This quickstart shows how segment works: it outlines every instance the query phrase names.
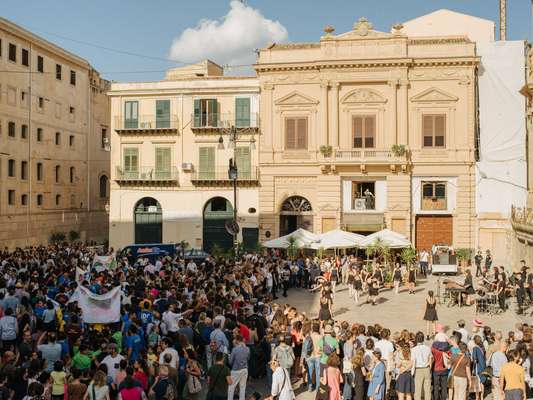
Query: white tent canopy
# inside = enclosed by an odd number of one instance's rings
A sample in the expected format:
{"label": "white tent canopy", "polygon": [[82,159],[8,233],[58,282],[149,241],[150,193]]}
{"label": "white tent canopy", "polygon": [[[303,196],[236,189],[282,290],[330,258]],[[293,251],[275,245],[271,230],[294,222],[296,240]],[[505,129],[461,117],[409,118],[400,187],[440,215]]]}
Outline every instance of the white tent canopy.
{"label": "white tent canopy", "polygon": [[312,233],[304,229],[300,228],[299,229],[289,234],[263,243],[263,246],[267,248],[278,248],[285,249],[290,246],[290,239],[292,238],[296,247],[301,248],[309,247],[320,239],[318,235]]}
{"label": "white tent canopy", "polygon": [[383,230],[376,232],[365,237],[360,243],[360,247],[364,248],[373,245],[378,239],[386,246],[393,249],[411,247],[412,245],[411,243],[405,236],[395,232],[388,229],[383,229]]}
{"label": "white tent canopy", "polygon": [[311,244],[311,248],[316,249],[343,249],[359,247],[359,245],[365,237],[361,235],[337,229],[319,235],[319,241]]}

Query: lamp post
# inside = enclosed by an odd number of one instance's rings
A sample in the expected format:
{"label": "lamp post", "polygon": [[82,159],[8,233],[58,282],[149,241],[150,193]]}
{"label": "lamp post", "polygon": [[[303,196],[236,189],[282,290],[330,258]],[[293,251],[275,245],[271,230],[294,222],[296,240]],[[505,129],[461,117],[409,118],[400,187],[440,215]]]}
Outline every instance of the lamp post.
{"label": "lamp post", "polygon": [[[227,132],[229,136],[229,147],[233,149],[233,157],[229,159],[228,174],[228,179],[232,182],[233,190],[233,220],[231,226],[231,232],[233,236],[233,244],[235,257],[238,257],[238,242],[237,237],[239,229],[237,218],[237,189],[238,171],[236,153],[238,136],[239,136],[237,128],[232,125]],[[224,141],[221,135],[218,140],[218,150],[224,150]],[[250,141],[250,149],[255,149],[255,139],[253,136]]]}

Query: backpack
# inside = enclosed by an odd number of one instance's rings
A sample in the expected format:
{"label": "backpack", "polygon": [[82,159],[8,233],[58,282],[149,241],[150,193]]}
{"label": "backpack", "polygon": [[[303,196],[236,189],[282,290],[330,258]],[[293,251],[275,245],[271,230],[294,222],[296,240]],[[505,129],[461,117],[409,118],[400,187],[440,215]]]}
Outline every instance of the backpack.
{"label": "backpack", "polygon": [[313,342],[311,336],[307,336],[305,339],[302,347],[302,351],[304,355],[305,358],[311,357],[311,356],[313,352]]}
{"label": "backpack", "polygon": [[177,398],[176,393],[176,389],[174,385],[174,384],[169,381],[167,385],[164,397],[164,400],[176,400]]}
{"label": "backpack", "polygon": [[276,357],[281,367],[288,369],[292,368],[294,361],[294,355],[292,352],[292,348],[288,346],[284,346],[284,348],[279,348],[276,352]]}
{"label": "backpack", "polygon": [[324,353],[328,356],[335,351],[334,347],[330,345],[330,344],[325,341],[325,338],[323,338],[322,341],[322,348]]}

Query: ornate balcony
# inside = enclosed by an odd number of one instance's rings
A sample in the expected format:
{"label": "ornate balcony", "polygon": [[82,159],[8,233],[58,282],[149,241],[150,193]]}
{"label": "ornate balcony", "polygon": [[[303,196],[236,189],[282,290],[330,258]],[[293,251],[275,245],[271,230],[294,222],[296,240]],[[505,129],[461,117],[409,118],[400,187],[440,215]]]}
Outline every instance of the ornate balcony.
{"label": "ornate balcony", "polygon": [[[227,166],[213,170],[205,171],[196,171],[191,174],[191,182],[197,186],[230,186],[234,182],[229,178]],[[254,167],[249,171],[243,172],[238,170],[237,184],[240,186],[254,186],[259,184],[259,167]]]}
{"label": "ornate balcony", "polygon": [[213,132],[218,134],[220,130],[228,129],[232,126],[236,127],[241,133],[249,133],[251,134],[259,132],[259,113],[250,113],[249,118],[237,118],[233,113],[205,113],[201,114],[191,114],[191,129],[197,133],[208,133]]}
{"label": "ornate balcony", "polygon": [[176,167],[171,167],[170,170],[159,170],[154,167],[150,167],[144,166],[145,167],[140,167],[136,170],[129,170],[127,171],[120,167],[116,167],[115,176],[115,181],[121,184],[137,184],[160,185],[174,185],[178,184],[178,171]]}
{"label": "ornate balcony", "polygon": [[531,245],[533,245],[533,209],[530,208],[511,206],[511,223],[513,228],[519,239],[526,241]]}
{"label": "ornate balcony", "polygon": [[370,149],[354,149],[344,150],[340,149],[334,151],[334,158],[335,162],[352,162],[354,161],[367,164],[376,163],[381,163],[398,162],[402,161],[402,158],[395,156],[390,150]]}
{"label": "ornate balcony", "polygon": [[138,133],[153,134],[169,134],[178,132],[179,125],[177,116],[173,115],[161,118],[154,115],[144,115],[134,119],[126,119],[123,117],[115,117],[115,131],[119,134],[134,134]]}

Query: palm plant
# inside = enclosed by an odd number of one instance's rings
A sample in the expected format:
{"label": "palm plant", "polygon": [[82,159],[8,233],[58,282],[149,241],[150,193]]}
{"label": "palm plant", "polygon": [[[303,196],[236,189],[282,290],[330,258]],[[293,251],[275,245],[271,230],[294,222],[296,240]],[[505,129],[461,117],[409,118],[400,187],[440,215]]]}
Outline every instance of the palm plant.
{"label": "palm plant", "polygon": [[408,267],[412,265],[416,258],[416,252],[412,247],[409,247],[402,249],[400,256],[401,259],[404,264]]}
{"label": "palm plant", "polygon": [[289,241],[289,245],[287,248],[287,254],[289,258],[293,259],[296,257],[298,248],[296,243],[296,239],[292,237],[291,237],[287,240]]}

